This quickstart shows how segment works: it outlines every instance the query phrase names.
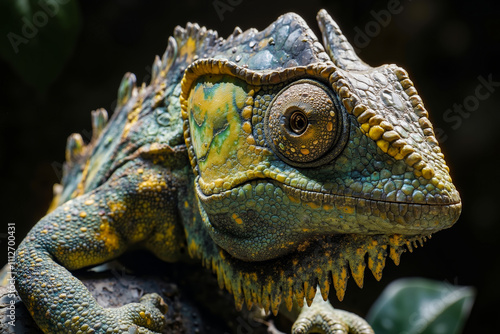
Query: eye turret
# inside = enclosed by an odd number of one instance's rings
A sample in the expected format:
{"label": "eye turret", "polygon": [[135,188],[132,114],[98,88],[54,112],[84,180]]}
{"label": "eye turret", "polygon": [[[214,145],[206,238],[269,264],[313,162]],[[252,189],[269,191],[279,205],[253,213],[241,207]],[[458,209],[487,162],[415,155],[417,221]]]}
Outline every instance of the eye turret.
{"label": "eye turret", "polygon": [[339,107],[334,96],[326,86],[313,80],[300,80],[289,85],[279,92],[270,104],[266,113],[265,124],[266,138],[274,152],[284,161],[293,166],[306,167],[314,167],[328,162],[335,158],[344,146],[348,133],[345,128],[347,126],[344,114]]}

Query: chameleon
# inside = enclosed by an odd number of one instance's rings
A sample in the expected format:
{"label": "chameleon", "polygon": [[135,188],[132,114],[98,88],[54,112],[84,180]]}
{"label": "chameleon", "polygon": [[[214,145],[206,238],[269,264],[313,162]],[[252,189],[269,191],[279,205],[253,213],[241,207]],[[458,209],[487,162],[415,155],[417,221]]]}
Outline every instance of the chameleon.
{"label": "chameleon", "polygon": [[317,14],[322,43],[299,15],[287,12],[262,31],[236,29],[226,39],[196,23],[176,28],[162,57],[155,56],[150,84],[137,85],[135,75],[127,73],[119,86],[117,107],[109,121],[106,109],[91,112],[93,135],[87,144],[78,133],[68,137],[62,184],[54,187],[55,196],[47,215],[38,222],[19,245],[13,268],[16,289],[39,327],[47,333],[159,333],[164,327],[166,306],[155,292],[144,296],[138,302],[111,309],[102,308],[70,271],[113,260],[131,247],[144,247],[164,261],[175,262],[193,258],[216,273],[219,284],[233,295],[236,308],[257,306],[276,315],[281,307],[291,310],[296,304],[303,309],[292,331],[298,334],[321,329],[326,332],[373,333],[369,325],[356,315],[332,308],[326,301],[334,289],[337,299],[343,300],[349,276],[362,288],[366,266],[379,281],[388,256],[398,265],[402,253],[424,243],[433,233],[452,226],[460,217],[461,203],[420,95],[404,69],[395,65],[372,67],[362,61],[330,15],[323,9]]}

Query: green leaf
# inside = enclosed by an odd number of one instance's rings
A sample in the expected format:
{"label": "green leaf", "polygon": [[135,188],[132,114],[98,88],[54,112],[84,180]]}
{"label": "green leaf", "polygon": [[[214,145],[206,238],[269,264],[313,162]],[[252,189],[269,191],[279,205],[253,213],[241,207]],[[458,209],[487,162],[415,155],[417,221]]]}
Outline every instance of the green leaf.
{"label": "green leaf", "polygon": [[10,64],[13,69],[29,84],[36,88],[39,93],[44,93],[61,72],[74,49],[80,28],[80,10],[76,0],[1,0],[0,5],[0,57]]}
{"label": "green leaf", "polygon": [[470,312],[475,296],[475,288],[464,286],[455,286],[448,283],[418,278],[397,280],[389,285],[374,304],[366,318],[377,334],[391,333],[406,334],[449,334],[460,333],[463,326]]}

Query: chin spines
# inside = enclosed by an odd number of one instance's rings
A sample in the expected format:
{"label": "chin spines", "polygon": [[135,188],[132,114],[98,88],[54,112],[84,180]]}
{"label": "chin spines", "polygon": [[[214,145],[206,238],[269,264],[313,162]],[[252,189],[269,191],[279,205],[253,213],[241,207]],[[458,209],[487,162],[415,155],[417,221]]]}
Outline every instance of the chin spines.
{"label": "chin spines", "polygon": [[310,243],[309,249],[279,259],[261,262],[246,262],[232,258],[221,249],[216,256],[202,258],[204,265],[212,269],[217,275],[219,286],[226,289],[233,294],[236,307],[239,311],[245,305],[249,310],[254,304],[260,307],[265,311],[276,315],[282,302],[290,311],[295,301],[300,307],[311,304],[316,294],[317,288],[320,289],[323,299],[327,300],[333,285],[339,300],[343,300],[350,275],[359,287],[363,287],[365,270],[367,266],[377,280],[381,279],[387,256],[391,258],[395,264],[399,264],[401,254],[407,250],[412,251],[417,245],[421,245],[430,237],[426,236],[418,236],[406,237],[399,235],[386,236],[382,235],[370,236],[342,235],[329,238],[323,238]]}

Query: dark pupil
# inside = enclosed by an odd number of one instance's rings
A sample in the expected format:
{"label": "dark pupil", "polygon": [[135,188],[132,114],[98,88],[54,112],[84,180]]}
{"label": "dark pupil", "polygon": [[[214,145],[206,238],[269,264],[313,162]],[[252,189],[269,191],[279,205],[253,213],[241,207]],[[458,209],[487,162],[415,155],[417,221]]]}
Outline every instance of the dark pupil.
{"label": "dark pupil", "polygon": [[302,111],[296,110],[291,114],[290,119],[290,128],[293,132],[297,134],[301,134],[306,130],[308,123],[307,117]]}

